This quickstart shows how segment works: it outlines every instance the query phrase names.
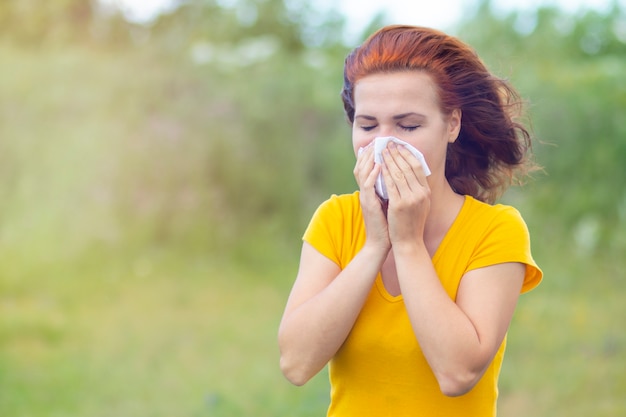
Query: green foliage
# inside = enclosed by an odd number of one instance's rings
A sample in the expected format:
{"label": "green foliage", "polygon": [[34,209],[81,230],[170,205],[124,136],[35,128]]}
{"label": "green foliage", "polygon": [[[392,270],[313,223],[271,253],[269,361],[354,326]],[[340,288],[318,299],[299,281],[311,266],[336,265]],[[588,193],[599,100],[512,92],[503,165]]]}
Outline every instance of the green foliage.
{"label": "green foliage", "polygon": [[5,0],[0,3],[0,37],[8,37],[21,43],[29,44],[54,43],[76,41],[89,34],[89,28],[94,16],[91,2],[84,0],[47,0],[43,2],[36,0]]}
{"label": "green foliage", "polygon": [[534,216],[544,217],[549,229],[556,228],[555,235],[564,237],[589,256],[601,250],[622,253],[626,248],[623,232],[626,228],[626,187],[623,180],[626,176],[626,124],[621,114],[626,105],[626,84],[622,75],[626,69],[623,58],[626,53],[626,38],[624,34],[626,14],[616,3],[608,14],[588,11],[572,16],[553,8],[542,8],[528,12],[514,12],[499,18],[490,13],[489,2],[483,2],[476,15],[461,26],[459,35],[470,42],[492,68],[512,81],[529,100],[534,129],[539,140],[535,147],[535,153],[546,174],[538,176],[530,191],[528,205]]}

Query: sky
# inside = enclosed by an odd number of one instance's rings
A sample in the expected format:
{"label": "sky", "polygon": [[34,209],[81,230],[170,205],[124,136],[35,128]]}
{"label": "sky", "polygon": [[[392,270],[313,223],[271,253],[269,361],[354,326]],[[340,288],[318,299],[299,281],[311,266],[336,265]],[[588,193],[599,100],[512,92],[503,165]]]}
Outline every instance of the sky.
{"label": "sky", "polygon": [[[467,11],[466,6],[473,3],[466,0],[436,0],[427,2],[410,0],[313,0],[318,7],[329,9],[333,7],[346,16],[348,32],[359,33],[371,20],[376,14],[382,10],[386,12],[392,23],[399,23],[428,26],[442,30],[450,29]],[[612,0],[492,0],[495,9],[504,11],[533,9],[541,5],[554,5],[570,12],[575,12],[581,9],[594,9],[603,10],[610,7]],[[161,11],[166,11],[172,4],[174,0],[100,0],[105,3],[110,3],[118,5],[130,19],[142,22],[147,22]],[[236,0],[221,0],[225,4],[232,4]],[[617,0],[621,4],[626,6],[626,0]]]}

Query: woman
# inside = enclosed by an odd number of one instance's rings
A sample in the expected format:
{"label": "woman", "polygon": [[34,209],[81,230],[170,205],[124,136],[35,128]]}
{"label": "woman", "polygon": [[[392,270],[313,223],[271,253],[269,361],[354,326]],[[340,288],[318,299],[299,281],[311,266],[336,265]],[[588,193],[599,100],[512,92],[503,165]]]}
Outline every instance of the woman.
{"label": "woman", "polygon": [[[505,346],[505,338],[519,294],[536,287],[543,275],[532,258],[526,224],[513,207],[493,204],[506,187],[529,170],[530,134],[516,119],[518,95],[506,82],[492,75],[470,47],[453,37],[431,29],[406,26],[388,26],[375,33],[346,58],[342,96],[347,117],[352,126],[352,139],[357,161],[353,172],[360,190],[350,195],[333,196],[319,207],[304,234],[300,265],[279,329],[281,369],[290,382],[301,386],[330,362],[331,401],[328,416],[492,416],[496,415],[497,383]],[[373,138],[393,136],[420,150],[431,173],[427,178],[421,162],[403,146],[391,142],[382,153],[382,163],[374,163]],[[388,200],[381,200],[374,187],[379,173],[387,186]]]}

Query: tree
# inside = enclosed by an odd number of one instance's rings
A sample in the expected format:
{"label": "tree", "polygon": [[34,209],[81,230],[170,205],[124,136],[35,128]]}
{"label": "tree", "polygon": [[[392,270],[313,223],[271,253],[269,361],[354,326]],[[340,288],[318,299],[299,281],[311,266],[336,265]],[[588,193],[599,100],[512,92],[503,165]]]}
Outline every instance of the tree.
{"label": "tree", "polygon": [[44,2],[36,0],[5,0],[0,3],[0,37],[8,38],[21,43],[32,44],[55,43],[80,40],[89,35],[90,27],[94,17],[94,5],[91,1],[79,0],[48,0]]}
{"label": "tree", "polygon": [[623,251],[626,246],[622,232],[626,227],[626,128],[620,109],[626,108],[626,82],[622,79],[626,68],[623,58],[626,54],[625,13],[617,4],[606,15],[589,9],[576,17],[554,8],[540,8],[531,12],[514,12],[497,18],[491,10],[489,2],[484,1],[474,16],[461,25],[460,35],[476,47],[487,62],[503,76],[510,77],[530,102],[529,108],[539,142],[535,147],[536,156],[548,175],[541,175],[532,186],[529,207],[545,220],[546,230],[555,230],[556,234],[570,237],[591,254],[596,249]]}

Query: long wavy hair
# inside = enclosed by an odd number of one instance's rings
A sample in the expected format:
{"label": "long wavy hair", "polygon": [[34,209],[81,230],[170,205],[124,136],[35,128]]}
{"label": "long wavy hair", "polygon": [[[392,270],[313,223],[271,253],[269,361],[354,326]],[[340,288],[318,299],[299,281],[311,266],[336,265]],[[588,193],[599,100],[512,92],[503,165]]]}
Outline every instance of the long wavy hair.
{"label": "long wavy hair", "polygon": [[455,108],[462,111],[462,122],[459,136],[455,142],[448,145],[445,172],[447,180],[457,193],[470,195],[482,201],[494,203],[513,182],[518,182],[535,167],[531,159],[531,136],[529,130],[518,121],[523,109],[522,102],[518,93],[507,81],[492,74],[471,47],[456,38],[429,28],[399,25],[393,25],[381,28],[347,56],[344,68],[344,83],[341,95],[348,121],[353,124],[355,115],[354,92],[355,84],[364,77],[372,74],[411,70],[424,71],[430,75],[437,87],[440,107],[444,115],[450,115]]}

